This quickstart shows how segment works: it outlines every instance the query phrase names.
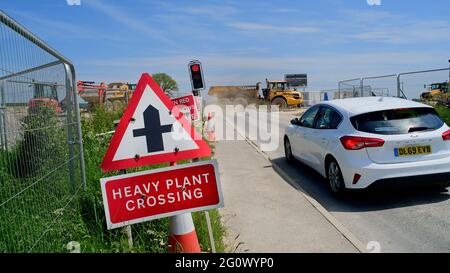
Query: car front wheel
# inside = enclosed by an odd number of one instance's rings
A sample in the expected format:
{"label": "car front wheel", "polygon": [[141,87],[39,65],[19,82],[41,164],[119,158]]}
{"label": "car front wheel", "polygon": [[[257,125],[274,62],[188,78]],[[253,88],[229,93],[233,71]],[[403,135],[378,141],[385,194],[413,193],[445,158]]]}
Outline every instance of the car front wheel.
{"label": "car front wheel", "polygon": [[290,163],[292,163],[294,160],[293,156],[292,151],[291,145],[289,139],[286,137],[284,141],[285,154],[286,160]]}
{"label": "car front wheel", "polygon": [[327,172],[327,176],[329,184],[329,186],[331,190],[334,194],[341,194],[345,191],[345,186],[341,170],[336,160],[332,159],[331,160],[328,165]]}

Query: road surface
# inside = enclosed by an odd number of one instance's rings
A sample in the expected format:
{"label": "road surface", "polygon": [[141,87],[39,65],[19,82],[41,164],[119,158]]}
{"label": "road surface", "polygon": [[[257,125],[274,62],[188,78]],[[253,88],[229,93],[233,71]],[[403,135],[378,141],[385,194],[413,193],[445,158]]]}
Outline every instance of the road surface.
{"label": "road surface", "polygon": [[291,186],[279,175],[273,169],[270,161],[245,141],[221,141],[216,144],[215,156],[218,160],[225,206],[221,211],[222,219],[227,231],[225,240],[229,252],[239,252],[262,253],[266,252],[291,253],[306,252],[310,253],[331,252],[337,253],[346,252],[354,253],[360,251],[341,233],[301,194],[292,190]]}
{"label": "road surface", "polygon": [[[334,197],[329,191],[325,180],[316,172],[300,163],[289,165],[284,158],[283,137],[284,128],[290,124],[290,120],[295,117],[293,112],[281,112],[279,122],[279,145],[274,151],[265,151],[273,163],[285,173],[301,188],[317,201],[364,244],[374,241],[379,243],[381,252],[450,252],[450,195],[448,191],[442,192],[434,190],[407,190],[395,193],[386,191],[370,194],[354,194],[341,198]],[[257,122],[255,117],[247,117],[245,132],[256,126]],[[253,141],[258,144],[262,143],[268,137],[263,132]],[[244,129],[240,128],[241,134],[245,134]],[[232,118],[228,117],[228,121],[232,123]],[[292,187],[293,192],[298,190]]]}

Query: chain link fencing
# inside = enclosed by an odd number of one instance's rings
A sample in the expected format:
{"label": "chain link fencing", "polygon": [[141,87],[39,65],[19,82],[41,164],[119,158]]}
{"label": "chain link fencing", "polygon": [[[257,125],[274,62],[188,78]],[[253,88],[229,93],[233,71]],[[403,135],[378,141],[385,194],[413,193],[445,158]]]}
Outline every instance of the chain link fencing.
{"label": "chain link fencing", "polygon": [[373,88],[369,85],[365,85],[361,88],[361,79],[352,79],[354,80],[343,81],[339,83],[338,89],[330,89],[318,91],[308,91],[302,92],[304,99],[304,106],[311,106],[322,101],[349,98],[354,97],[382,95],[388,94],[390,92],[385,88]]}
{"label": "chain link fencing", "polygon": [[74,67],[69,61],[0,10],[0,252],[63,252],[72,234],[77,228],[79,213],[79,197],[85,186],[84,162],[79,111],[77,100]]}
{"label": "chain link fencing", "polygon": [[393,74],[389,75],[385,75],[361,78],[361,85],[368,86],[367,91],[364,95],[367,96],[389,96],[387,97],[397,96],[397,84],[396,80],[397,74]]}
{"label": "chain link fencing", "polygon": [[389,96],[406,98],[412,100],[420,101],[432,104],[441,103],[448,104],[450,100],[449,92],[450,68],[441,68],[439,69],[434,69],[418,71],[404,72],[396,74],[358,78],[339,82],[338,95],[333,98],[340,98],[368,96]]}
{"label": "chain link fencing", "polygon": [[400,73],[398,76],[398,85],[400,93],[409,99],[425,102],[433,105],[440,103],[446,104],[450,101],[449,88],[450,72],[448,68],[440,68],[442,69],[437,69]]}

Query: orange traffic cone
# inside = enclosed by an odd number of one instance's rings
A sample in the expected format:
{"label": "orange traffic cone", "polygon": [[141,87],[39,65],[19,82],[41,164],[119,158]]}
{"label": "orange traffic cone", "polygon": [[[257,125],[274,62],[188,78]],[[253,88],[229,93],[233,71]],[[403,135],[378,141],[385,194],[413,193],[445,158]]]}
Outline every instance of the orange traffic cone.
{"label": "orange traffic cone", "polygon": [[191,213],[187,213],[183,214],[170,217],[169,236],[169,243],[168,241],[169,248],[169,252],[174,253],[200,253],[201,251],[196,232],[193,222]]}

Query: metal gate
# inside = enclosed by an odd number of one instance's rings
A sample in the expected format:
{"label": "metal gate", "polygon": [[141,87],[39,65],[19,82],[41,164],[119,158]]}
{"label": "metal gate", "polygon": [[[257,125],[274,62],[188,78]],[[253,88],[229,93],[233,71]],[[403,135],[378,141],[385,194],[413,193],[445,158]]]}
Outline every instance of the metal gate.
{"label": "metal gate", "polygon": [[65,246],[79,223],[79,197],[86,185],[79,109],[77,98],[74,66],[70,61],[8,16],[0,10],[0,252],[59,252],[64,251]]}

